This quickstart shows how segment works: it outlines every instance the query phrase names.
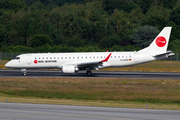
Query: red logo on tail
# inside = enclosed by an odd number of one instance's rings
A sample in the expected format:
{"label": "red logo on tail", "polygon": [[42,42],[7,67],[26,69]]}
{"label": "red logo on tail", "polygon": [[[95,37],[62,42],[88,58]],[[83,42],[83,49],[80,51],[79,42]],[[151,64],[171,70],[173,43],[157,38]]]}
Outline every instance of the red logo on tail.
{"label": "red logo on tail", "polygon": [[166,39],[162,36],[161,36],[157,38],[156,41],[156,45],[159,47],[164,47],[166,44]]}

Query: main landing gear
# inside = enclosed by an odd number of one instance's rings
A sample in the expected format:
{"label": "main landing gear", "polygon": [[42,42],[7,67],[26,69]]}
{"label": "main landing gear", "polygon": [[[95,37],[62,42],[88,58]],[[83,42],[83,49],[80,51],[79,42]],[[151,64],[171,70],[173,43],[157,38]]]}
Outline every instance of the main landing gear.
{"label": "main landing gear", "polygon": [[87,73],[87,76],[92,76],[92,72],[90,71],[85,72]]}
{"label": "main landing gear", "polygon": [[91,76],[92,74],[91,69],[90,68],[86,68],[86,72],[87,76]]}
{"label": "main landing gear", "polygon": [[92,72],[91,72],[90,68],[86,68],[87,77],[88,76],[92,76]]}
{"label": "main landing gear", "polygon": [[24,73],[21,75],[26,76],[27,72],[26,69],[22,69],[20,70]]}

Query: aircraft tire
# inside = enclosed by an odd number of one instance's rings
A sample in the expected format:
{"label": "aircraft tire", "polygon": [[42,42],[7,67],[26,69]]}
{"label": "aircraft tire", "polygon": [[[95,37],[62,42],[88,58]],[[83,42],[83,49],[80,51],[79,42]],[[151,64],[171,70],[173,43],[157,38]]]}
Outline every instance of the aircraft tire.
{"label": "aircraft tire", "polygon": [[26,76],[26,73],[21,74],[24,76]]}
{"label": "aircraft tire", "polygon": [[87,71],[87,76],[92,76],[92,72],[91,71]]}

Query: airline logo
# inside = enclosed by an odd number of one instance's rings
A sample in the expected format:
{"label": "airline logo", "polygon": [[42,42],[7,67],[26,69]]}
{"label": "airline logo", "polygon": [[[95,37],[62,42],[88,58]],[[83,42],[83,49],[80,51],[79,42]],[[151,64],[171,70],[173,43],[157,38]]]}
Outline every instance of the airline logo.
{"label": "airline logo", "polygon": [[166,44],[166,40],[163,36],[159,36],[156,40],[156,45],[159,47],[164,47]]}
{"label": "airline logo", "polygon": [[43,61],[45,60],[41,60],[37,61],[39,60],[34,60],[34,62],[35,64],[40,63],[56,63],[58,61],[56,60],[47,60]]}
{"label": "airline logo", "polygon": [[34,62],[36,65],[38,61],[36,60],[34,60]]}

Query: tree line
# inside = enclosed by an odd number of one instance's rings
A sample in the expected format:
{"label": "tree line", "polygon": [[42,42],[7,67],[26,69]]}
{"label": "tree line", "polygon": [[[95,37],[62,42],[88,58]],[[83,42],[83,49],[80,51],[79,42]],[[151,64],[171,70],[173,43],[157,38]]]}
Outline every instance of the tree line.
{"label": "tree line", "polygon": [[180,38],[179,34],[180,30],[179,26],[180,24],[180,0],[60,0],[0,0],[0,51],[5,52],[76,52],[107,51],[105,50],[114,51],[129,51],[138,50],[142,48],[147,47],[157,34],[166,26],[171,26],[173,27],[170,39],[170,44],[168,49],[170,49],[176,52],[180,53]]}

